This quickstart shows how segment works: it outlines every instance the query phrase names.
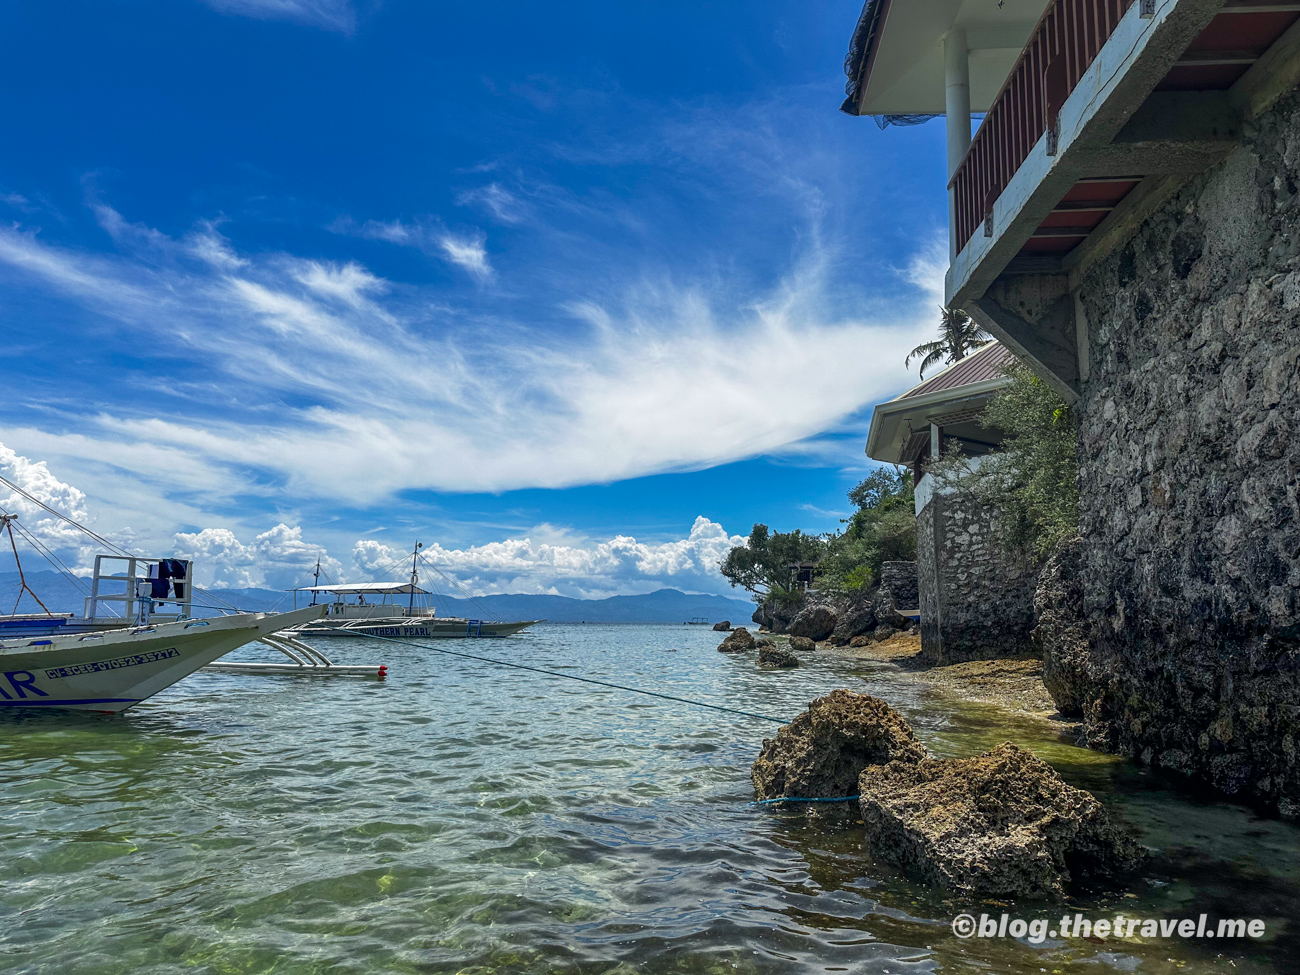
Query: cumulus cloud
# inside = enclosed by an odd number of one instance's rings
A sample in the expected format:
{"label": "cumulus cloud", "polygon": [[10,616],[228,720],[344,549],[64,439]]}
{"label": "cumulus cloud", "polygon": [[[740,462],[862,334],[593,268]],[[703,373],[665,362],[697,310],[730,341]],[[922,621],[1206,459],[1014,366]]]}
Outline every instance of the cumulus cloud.
{"label": "cumulus cloud", "polygon": [[[76,521],[86,525],[90,517],[84,492],[58,479],[43,461],[33,461],[0,443],[0,475],[23,491]],[[5,485],[0,485],[0,506],[6,513],[18,515],[20,525],[52,550],[66,554],[75,559],[86,546],[87,536],[69,524],[51,515],[39,506]]]}
{"label": "cumulus cloud", "polygon": [[333,30],[349,33],[355,29],[356,15],[351,0],[206,0],[209,6],[223,13],[273,20],[287,20]]}
{"label": "cumulus cloud", "polygon": [[198,584],[217,589],[233,589],[266,587],[285,588],[310,584],[308,578],[319,558],[323,577],[336,581],[342,577],[343,564],[328,555],[323,546],[304,541],[301,526],[289,526],[282,523],[256,536],[249,544],[242,543],[234,531],[226,528],[207,528],[195,533],[175,533],[173,553],[178,557],[195,560]]}
{"label": "cumulus cloud", "polygon": [[[730,534],[721,525],[699,515],[685,538],[651,544],[623,534],[604,541],[569,539],[547,541],[532,535],[564,535],[545,525],[527,536],[451,550],[435,543],[423,549],[423,559],[448,574],[473,595],[495,593],[555,593],[586,598],[598,598],[622,592],[643,592],[665,587],[696,591],[725,592],[728,587],[716,568],[731,547],[743,543],[744,537]],[[386,571],[392,579],[401,574],[401,564],[410,555],[368,538],[353,545],[352,566],[366,578]],[[421,576],[437,588],[440,579],[425,569]]]}

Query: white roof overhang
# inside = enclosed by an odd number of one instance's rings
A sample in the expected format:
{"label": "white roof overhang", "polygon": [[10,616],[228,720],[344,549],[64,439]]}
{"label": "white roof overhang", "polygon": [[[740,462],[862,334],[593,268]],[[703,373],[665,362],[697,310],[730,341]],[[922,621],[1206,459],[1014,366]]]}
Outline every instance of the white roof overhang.
{"label": "white roof overhang", "polygon": [[939,0],[891,0],[867,61],[869,73],[860,92],[858,115],[905,114],[945,114],[945,82],[944,37],[952,28],[965,29],[969,59],[972,112],[988,111],[1049,4],[1047,0]]}
{"label": "white roof overhang", "polygon": [[429,592],[417,586],[413,586],[409,583],[394,583],[374,582],[372,583],[344,584],[321,586],[303,587],[290,591],[303,592],[318,592],[342,594],[377,594],[428,595]]}
{"label": "white roof overhang", "polygon": [[900,455],[904,444],[912,432],[930,426],[931,418],[963,408],[973,409],[986,405],[995,393],[1009,384],[1012,380],[1004,375],[987,380],[916,396],[903,396],[879,405],[873,411],[865,452],[874,460],[895,464],[902,463]]}

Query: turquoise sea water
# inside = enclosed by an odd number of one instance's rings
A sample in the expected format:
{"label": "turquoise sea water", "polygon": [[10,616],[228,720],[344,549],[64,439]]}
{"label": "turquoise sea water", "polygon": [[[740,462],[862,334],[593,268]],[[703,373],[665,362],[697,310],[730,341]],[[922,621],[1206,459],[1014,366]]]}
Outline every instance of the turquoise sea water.
{"label": "turquoise sea water", "polygon": [[1093,789],[1132,823],[1156,854],[1149,870],[1126,890],[1080,896],[1069,907],[1091,916],[1264,918],[1269,928],[1262,942],[960,940],[949,929],[960,912],[1060,917],[1056,905],[966,903],[927,891],[864,859],[851,815],[833,811],[750,806],[749,765],[777,724],[686,707],[389,644],[352,640],[327,645],[338,662],[387,662],[389,681],[197,675],[126,715],[0,714],[0,972],[104,973],[635,972],[1295,972],[1300,965],[1300,830],[1235,805],[1199,798],[1122,762],[1069,746],[1044,726],[990,708],[949,704],[879,666],[827,653],[808,654],[799,671],[760,672],[752,655],[717,654],[718,635],[698,626],[544,625],[510,640],[455,642],[453,647],[788,718],[835,686],[867,690],[899,706],[934,752],[967,755],[1009,738],[1040,752],[1072,782]]}

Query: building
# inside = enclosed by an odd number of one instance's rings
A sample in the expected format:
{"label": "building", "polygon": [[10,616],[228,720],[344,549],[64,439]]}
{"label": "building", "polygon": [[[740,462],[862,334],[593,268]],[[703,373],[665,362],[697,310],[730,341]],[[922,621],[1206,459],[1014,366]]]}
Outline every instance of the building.
{"label": "building", "polygon": [[913,469],[917,525],[917,574],[923,655],[934,664],[1026,653],[1034,623],[1033,601],[1038,567],[1007,555],[997,536],[997,512],[973,496],[936,483],[936,477],[926,469],[930,461],[958,448],[974,468],[998,449],[1000,434],[982,425],[981,416],[991,397],[1010,382],[1003,368],[1013,359],[1006,347],[995,341],[874,409],[866,447],[867,454],[876,460]]}
{"label": "building", "polygon": [[[1300,3],[1275,0],[869,0],[849,51],[847,112],[875,116],[946,114],[951,253],[945,296],[998,338],[1071,404],[1080,420],[1081,539],[1078,556],[1087,656],[1073,665],[1090,741],[1154,764],[1199,775],[1228,792],[1253,795],[1300,816],[1300,498],[1295,487],[1300,456],[1300,164]],[[969,112],[987,112],[972,139]]]}

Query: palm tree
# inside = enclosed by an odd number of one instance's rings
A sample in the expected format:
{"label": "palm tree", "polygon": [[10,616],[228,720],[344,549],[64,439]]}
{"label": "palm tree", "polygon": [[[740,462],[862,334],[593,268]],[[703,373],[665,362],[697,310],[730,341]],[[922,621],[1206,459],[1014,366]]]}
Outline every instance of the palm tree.
{"label": "palm tree", "polygon": [[957,309],[941,307],[942,316],[939,331],[940,339],[919,345],[906,357],[905,366],[909,366],[914,357],[923,357],[918,371],[923,379],[927,369],[945,360],[949,363],[960,361],[968,354],[992,341],[992,337],[963,312]]}

